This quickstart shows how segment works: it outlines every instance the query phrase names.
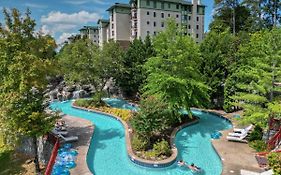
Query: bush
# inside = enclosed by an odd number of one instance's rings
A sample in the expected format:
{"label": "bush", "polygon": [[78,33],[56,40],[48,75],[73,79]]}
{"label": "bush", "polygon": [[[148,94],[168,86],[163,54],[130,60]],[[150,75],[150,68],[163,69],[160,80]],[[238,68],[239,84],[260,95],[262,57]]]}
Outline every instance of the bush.
{"label": "bush", "polygon": [[170,108],[168,104],[154,97],[149,97],[141,101],[140,106],[140,111],[133,116],[131,121],[130,122],[133,128],[137,133],[143,137],[146,137],[150,139],[151,137],[157,133],[161,133],[171,126],[171,122],[174,118],[174,114],[172,110]]}
{"label": "bush", "polygon": [[280,175],[281,173],[281,154],[279,153],[270,153],[267,158],[268,158],[269,164],[269,166],[273,169],[274,175]]}
{"label": "bush", "polygon": [[91,102],[92,100],[92,105],[96,106],[94,107],[106,106],[105,102],[101,99],[104,97],[106,97],[106,94],[102,91],[100,92],[96,92],[92,98]]}
{"label": "bush", "polygon": [[257,152],[261,152],[266,150],[267,148],[267,144],[262,140],[253,140],[255,141],[251,141],[249,144],[249,146],[256,150]]}
{"label": "bush", "polygon": [[88,99],[79,99],[75,101],[75,105],[82,107],[88,108],[88,107],[92,105],[92,101]]}
{"label": "bush", "polygon": [[121,118],[122,120],[127,121],[131,118],[132,114],[130,110],[121,109],[115,108],[105,107],[101,107],[97,109],[103,112],[117,116]]}
{"label": "bush", "polygon": [[262,140],[263,134],[263,129],[258,125],[256,126],[255,126],[254,130],[250,133],[248,141],[249,139],[249,141]]}
{"label": "bush", "polygon": [[161,140],[163,141],[158,142],[153,145],[153,150],[154,150],[157,157],[162,156],[160,155],[170,156],[171,154],[171,150],[169,144],[166,140]]}
{"label": "bush", "polygon": [[144,151],[146,148],[148,144],[148,141],[136,135],[134,135],[132,139],[132,147],[134,151]]}

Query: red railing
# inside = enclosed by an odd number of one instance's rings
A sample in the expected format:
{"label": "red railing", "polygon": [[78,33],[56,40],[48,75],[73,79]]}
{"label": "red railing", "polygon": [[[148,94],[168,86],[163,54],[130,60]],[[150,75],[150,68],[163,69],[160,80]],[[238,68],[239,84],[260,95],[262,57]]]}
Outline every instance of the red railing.
{"label": "red railing", "polygon": [[47,166],[46,170],[44,175],[51,175],[52,169],[56,159],[58,152],[58,150],[60,146],[59,139],[57,138],[56,142],[52,151],[52,153]]}
{"label": "red railing", "polygon": [[268,141],[268,149],[272,150],[273,149],[280,143],[281,139],[281,127],[278,132]]}

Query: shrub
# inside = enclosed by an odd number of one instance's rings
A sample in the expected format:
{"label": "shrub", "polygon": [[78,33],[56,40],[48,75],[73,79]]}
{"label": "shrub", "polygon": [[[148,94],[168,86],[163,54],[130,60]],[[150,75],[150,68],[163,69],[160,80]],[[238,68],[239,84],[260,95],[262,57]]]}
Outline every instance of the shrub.
{"label": "shrub", "polygon": [[102,98],[107,96],[106,95],[103,91],[99,92],[96,92],[92,98],[91,102],[92,100],[92,105],[94,105],[96,107],[105,106],[106,105],[104,101],[103,102]]}
{"label": "shrub", "polygon": [[169,144],[166,140],[161,140],[163,141],[158,142],[153,145],[153,149],[155,152],[157,157],[162,156],[160,155],[170,156],[171,154],[171,150]]}
{"label": "shrub", "polygon": [[132,146],[134,151],[144,151],[146,148],[148,144],[148,142],[144,139],[136,135],[134,135],[132,139]]}
{"label": "shrub", "polygon": [[268,156],[269,166],[273,169],[274,175],[280,175],[281,173],[281,154],[279,153],[270,153]]}
{"label": "shrub", "polygon": [[133,116],[131,121],[129,122],[131,123],[133,128],[137,133],[143,137],[151,138],[155,133],[160,133],[164,131],[168,128],[171,127],[171,120],[175,118],[173,118],[174,114],[172,110],[170,108],[168,104],[154,97],[149,97],[141,101],[140,106],[140,111]]}
{"label": "shrub", "polygon": [[145,159],[154,159],[155,160],[157,156],[157,154],[154,150],[150,150],[145,152],[144,151],[144,155]]}
{"label": "shrub", "polygon": [[92,102],[91,100],[85,99],[79,99],[75,101],[75,105],[82,107],[88,108],[87,107],[91,106]]}
{"label": "shrub", "polygon": [[253,140],[255,141],[251,141],[249,144],[249,146],[256,150],[258,152],[265,151],[267,148],[267,144],[262,140]]}
{"label": "shrub", "polygon": [[127,121],[131,118],[132,114],[130,110],[121,109],[115,108],[105,107],[101,107],[97,109],[101,110],[100,111],[114,115],[120,117],[122,120]]}
{"label": "shrub", "polygon": [[254,130],[250,133],[248,141],[249,139],[249,141],[262,140],[263,133],[263,129],[258,125],[256,126],[255,126]]}

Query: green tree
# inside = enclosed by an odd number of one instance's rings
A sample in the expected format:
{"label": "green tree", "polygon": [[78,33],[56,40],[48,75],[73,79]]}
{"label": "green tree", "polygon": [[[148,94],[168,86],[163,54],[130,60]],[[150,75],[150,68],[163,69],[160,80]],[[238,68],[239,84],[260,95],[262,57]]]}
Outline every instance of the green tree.
{"label": "green tree", "polygon": [[93,85],[96,91],[101,92],[106,84],[112,77],[116,77],[116,74],[118,74],[120,69],[120,60],[123,54],[122,50],[117,43],[112,41],[105,43],[102,49],[98,48],[94,43],[89,40],[80,39],[70,44],[65,45],[60,52],[58,56],[59,61],[62,68],[62,73],[66,81],[71,84],[74,83],[85,84],[89,84]]}
{"label": "green tree", "polygon": [[237,10],[240,6],[239,5],[239,0],[215,0],[214,3],[215,3],[216,13],[214,17],[214,21],[211,23],[210,28],[215,28],[218,26],[223,27],[224,25],[224,30],[229,27],[230,28],[232,29],[234,35],[236,34],[237,30],[236,31],[237,25]]}
{"label": "green tree", "polygon": [[123,58],[122,59],[122,71],[120,76],[116,77],[117,82],[118,84],[122,89],[126,96],[132,96],[136,94],[140,89],[146,77],[145,72],[143,66],[147,59],[153,55],[153,49],[150,38],[148,35],[143,43],[141,39],[135,39],[130,45]]}
{"label": "green tree", "polygon": [[248,31],[253,32],[258,31],[264,28],[265,28],[265,20],[263,18],[263,8],[266,0],[243,0],[242,5],[247,7],[249,10],[251,15],[247,22],[249,27]]}
{"label": "green tree", "polygon": [[270,118],[281,110],[276,104],[280,104],[280,101],[274,95],[275,92],[279,92],[280,88],[276,87],[275,83],[280,81],[281,51],[280,53],[281,39],[280,29],[274,29],[270,31],[259,32],[252,35],[250,42],[241,46],[238,55],[240,58],[232,75],[227,79],[226,84],[225,95],[227,99],[225,101],[225,107],[226,109],[232,106],[238,106],[244,108],[244,116],[243,120],[248,123],[256,123],[260,125],[265,126]]}
{"label": "green tree", "polygon": [[[46,77],[52,73],[52,62],[56,46],[53,39],[48,36],[43,36],[35,33],[35,21],[30,17],[30,13],[29,9],[23,17],[17,9],[12,9],[10,13],[4,8],[4,13],[6,24],[4,28],[1,24],[0,31],[0,51],[1,55],[0,68],[0,110],[1,130],[7,131],[15,136],[22,135],[28,136],[33,139],[35,154],[35,159],[36,171],[39,175],[40,170],[37,149],[37,138],[47,133],[54,125],[56,117],[48,115],[44,112],[43,101],[43,91],[45,90],[47,83]],[[39,43],[47,43],[44,45],[38,46]]]}
{"label": "green tree", "polygon": [[210,97],[211,100],[214,105],[213,107],[219,107],[219,108],[223,106],[224,92],[224,87],[225,81],[228,76],[230,69],[231,65],[235,62],[235,58],[233,56],[237,50],[235,43],[236,38],[227,30],[223,32],[219,32],[213,31],[209,32],[206,37],[203,41],[200,46],[201,55],[202,59],[201,71],[205,78],[207,85],[211,88]]}
{"label": "green tree", "polygon": [[263,8],[265,21],[266,21],[267,27],[272,28],[272,27],[276,27],[281,21],[281,1],[279,0],[266,0],[266,2]]}
{"label": "green tree", "polygon": [[140,111],[134,115],[130,121],[131,124],[135,132],[142,138],[146,140],[150,143],[150,139],[154,136],[161,133],[171,126],[172,121],[170,119],[173,112],[172,110],[166,102],[162,101],[162,100],[152,96],[151,96],[141,100],[140,107]]}
{"label": "green tree", "polygon": [[190,107],[195,106],[204,106],[209,99],[208,92],[208,87],[203,83],[202,76],[199,71],[200,61],[199,46],[188,36],[182,35],[181,31],[177,28],[174,20],[169,20],[167,23],[167,29],[159,34],[154,38],[153,45],[155,49],[155,57],[149,58],[145,65],[148,75],[144,89],[144,94],[149,96],[152,95],[158,97],[167,102],[175,109],[185,108],[189,111]]}

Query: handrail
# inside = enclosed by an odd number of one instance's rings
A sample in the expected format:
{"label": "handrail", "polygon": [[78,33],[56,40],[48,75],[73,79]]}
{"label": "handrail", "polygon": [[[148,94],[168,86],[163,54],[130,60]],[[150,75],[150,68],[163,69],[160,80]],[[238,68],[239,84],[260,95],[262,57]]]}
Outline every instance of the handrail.
{"label": "handrail", "polygon": [[273,149],[275,148],[277,144],[281,141],[281,127],[278,132],[268,141],[268,149],[272,150]]}
{"label": "handrail", "polygon": [[56,159],[58,152],[58,150],[60,146],[59,140],[57,137],[56,142],[52,151],[52,153],[47,166],[46,170],[44,175],[51,175],[52,169]]}

